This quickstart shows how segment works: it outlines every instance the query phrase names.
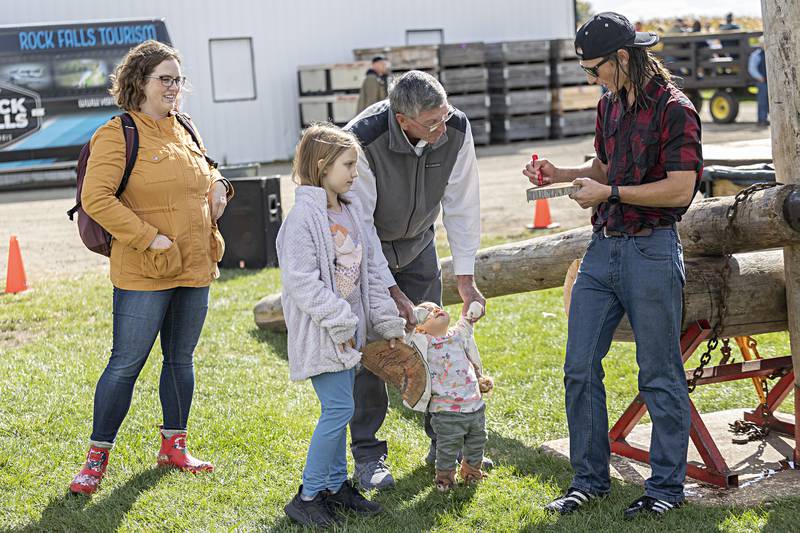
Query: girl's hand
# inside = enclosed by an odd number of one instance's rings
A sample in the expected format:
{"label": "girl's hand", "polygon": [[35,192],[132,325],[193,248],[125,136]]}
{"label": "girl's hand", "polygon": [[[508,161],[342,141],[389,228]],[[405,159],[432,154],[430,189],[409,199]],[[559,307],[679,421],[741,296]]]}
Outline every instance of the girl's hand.
{"label": "girl's hand", "polygon": [[345,352],[348,345],[352,348],[355,349],[355,340],[356,339],[352,338],[345,343],[339,344],[339,348],[341,352]]}
{"label": "girl's hand", "polygon": [[389,339],[389,346],[392,350],[396,347],[398,342],[403,343],[404,342],[402,338],[391,338],[393,339]]}

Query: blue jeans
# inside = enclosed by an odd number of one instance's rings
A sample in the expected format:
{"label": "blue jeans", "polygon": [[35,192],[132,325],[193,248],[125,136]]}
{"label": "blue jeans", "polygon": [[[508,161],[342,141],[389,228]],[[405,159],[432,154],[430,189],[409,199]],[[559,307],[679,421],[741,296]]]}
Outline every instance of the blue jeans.
{"label": "blue jeans", "polygon": [[760,82],[756,84],[758,89],[757,98],[757,119],[759,123],[764,123],[768,120],[769,108],[768,86],[767,82]]}
{"label": "blue jeans", "polygon": [[671,502],[683,502],[683,483],[685,478],[690,421],[689,401],[679,342],[682,313],[682,290],[685,278],[681,245],[673,229],[656,229],[650,236],[606,238],[601,231],[594,234],[588,247],[572,291],[565,366],[566,407],[570,438],[570,458],[574,473],[572,486],[595,495],[610,491],[608,420],[602,361],[609,349],[613,333],[626,312],[636,339],[636,357],[639,369],[638,386],[651,416],[653,428],[650,449],[651,477],[644,483],[647,495]]}
{"label": "blue jeans", "polygon": [[163,414],[164,429],[186,430],[194,387],[193,353],[199,339],[208,309],[209,287],[192,288],[182,287],[158,291],[139,291],[114,288],[113,294],[113,343],[111,357],[96,387],[94,406],[92,441],[113,442],[130,406],[135,382],[147,359],[157,336],[160,331],[163,360],[159,386],[159,393]]}
{"label": "blue jeans", "polygon": [[355,376],[355,369],[321,374],[310,379],[321,404],[321,414],[311,439],[303,475],[303,496],[312,497],[322,490],[338,491],[347,478],[347,426],[354,413],[353,389]]}

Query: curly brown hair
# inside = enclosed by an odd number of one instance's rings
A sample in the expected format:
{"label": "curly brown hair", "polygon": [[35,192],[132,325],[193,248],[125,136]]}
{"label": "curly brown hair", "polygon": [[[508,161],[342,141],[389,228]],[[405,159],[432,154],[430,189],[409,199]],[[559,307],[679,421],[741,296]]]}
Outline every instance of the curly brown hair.
{"label": "curly brown hair", "polygon": [[145,99],[144,88],[147,76],[151,75],[155,68],[162,62],[171,58],[181,64],[181,59],[177,50],[163,43],[153,40],[147,40],[131,49],[117,66],[110,78],[112,84],[109,92],[116,100],[117,105],[126,111],[138,111]]}

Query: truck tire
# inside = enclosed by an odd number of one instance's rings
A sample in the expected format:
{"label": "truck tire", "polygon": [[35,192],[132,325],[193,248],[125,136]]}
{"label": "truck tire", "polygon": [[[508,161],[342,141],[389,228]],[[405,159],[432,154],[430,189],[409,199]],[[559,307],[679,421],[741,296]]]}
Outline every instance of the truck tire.
{"label": "truck tire", "polygon": [[713,120],[716,123],[723,123],[725,124],[734,122],[738,114],[739,106],[739,102],[735,95],[729,92],[719,90],[714,93],[709,101],[709,110]]}

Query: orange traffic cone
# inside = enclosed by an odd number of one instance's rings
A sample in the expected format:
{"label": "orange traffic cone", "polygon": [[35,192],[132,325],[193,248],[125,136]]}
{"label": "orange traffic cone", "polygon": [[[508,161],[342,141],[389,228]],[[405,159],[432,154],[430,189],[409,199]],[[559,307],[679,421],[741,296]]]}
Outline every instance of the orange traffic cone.
{"label": "orange traffic cone", "polygon": [[535,230],[538,229],[550,229],[559,227],[560,224],[552,222],[548,202],[546,198],[542,198],[535,201],[534,217],[532,225],[526,225],[527,229]]}
{"label": "orange traffic cone", "polygon": [[16,236],[12,235],[10,239],[5,293],[18,293],[27,290],[27,286],[26,277],[18,241]]}

